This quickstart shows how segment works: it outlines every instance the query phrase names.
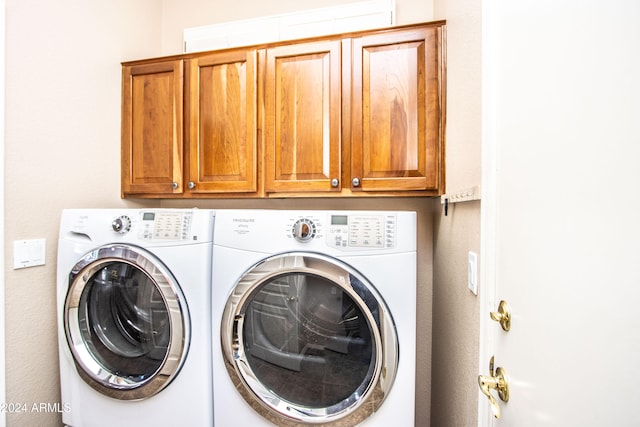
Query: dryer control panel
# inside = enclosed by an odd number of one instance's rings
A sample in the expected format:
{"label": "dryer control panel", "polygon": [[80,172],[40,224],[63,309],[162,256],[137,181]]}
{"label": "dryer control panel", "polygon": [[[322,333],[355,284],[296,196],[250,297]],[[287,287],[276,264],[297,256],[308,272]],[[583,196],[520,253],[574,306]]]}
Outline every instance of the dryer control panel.
{"label": "dryer control panel", "polygon": [[359,215],[331,214],[329,220],[329,228],[327,234],[327,245],[338,248],[366,248],[373,249],[377,248],[384,249],[395,248],[396,216],[392,214],[378,215]]}
{"label": "dryer control panel", "polygon": [[113,219],[111,226],[114,231],[120,234],[126,234],[133,231],[138,239],[150,241],[155,240],[188,240],[190,233],[192,214],[188,212],[146,211],[142,211],[135,215],[128,214],[119,216]]}
{"label": "dryer control panel", "polygon": [[301,216],[291,220],[288,226],[289,236],[302,243],[324,239],[327,246],[339,249],[390,249],[395,247],[396,241],[396,215],[386,213],[374,214],[329,213],[327,217],[323,218],[315,216]]}
{"label": "dryer control panel", "polygon": [[140,229],[138,231],[138,237],[142,239],[153,240],[189,240],[191,221],[191,212],[159,212],[149,211],[141,213]]}

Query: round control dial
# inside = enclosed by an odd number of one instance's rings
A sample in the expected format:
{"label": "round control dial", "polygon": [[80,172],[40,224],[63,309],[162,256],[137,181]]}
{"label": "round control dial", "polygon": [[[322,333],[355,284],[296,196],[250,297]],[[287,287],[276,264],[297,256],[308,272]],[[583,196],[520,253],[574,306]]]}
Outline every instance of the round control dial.
{"label": "round control dial", "polygon": [[131,220],[128,216],[124,215],[113,220],[112,225],[113,230],[116,232],[123,234],[128,232],[131,228]]}
{"label": "round control dial", "polygon": [[305,218],[297,220],[294,225],[292,230],[293,236],[297,241],[304,242],[309,241],[315,237],[316,233],[316,226],[312,220]]}

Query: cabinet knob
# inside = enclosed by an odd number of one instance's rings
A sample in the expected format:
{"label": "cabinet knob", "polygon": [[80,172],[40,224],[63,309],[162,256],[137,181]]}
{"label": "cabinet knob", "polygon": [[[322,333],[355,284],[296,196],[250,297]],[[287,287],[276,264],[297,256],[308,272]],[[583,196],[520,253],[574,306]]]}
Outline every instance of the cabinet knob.
{"label": "cabinet knob", "polygon": [[179,188],[179,184],[176,182],[172,182],[172,185],[171,186],[173,190],[175,190]]}
{"label": "cabinet knob", "polygon": [[193,181],[189,181],[187,185],[190,190],[194,189],[196,186],[194,182]]}
{"label": "cabinet knob", "polygon": [[331,185],[333,188],[337,188],[339,184],[339,180],[337,178],[333,178],[331,181]]}
{"label": "cabinet knob", "polygon": [[360,185],[360,181],[359,178],[353,178],[352,181],[352,185],[353,187],[357,187]]}

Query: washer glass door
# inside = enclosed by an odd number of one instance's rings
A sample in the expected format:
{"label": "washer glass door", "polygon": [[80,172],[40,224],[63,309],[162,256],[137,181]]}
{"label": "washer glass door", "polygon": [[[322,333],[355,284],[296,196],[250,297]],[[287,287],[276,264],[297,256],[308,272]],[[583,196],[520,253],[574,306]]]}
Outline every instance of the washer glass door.
{"label": "washer glass door", "polygon": [[239,280],[226,305],[222,325],[222,344],[228,370],[244,397],[258,412],[278,425],[296,425],[307,423],[353,425],[365,419],[378,408],[391,388],[397,368],[398,344],[393,320],[384,302],[373,286],[358,272],[336,259],[316,254],[302,253],[287,253],[266,259],[252,268]]}
{"label": "washer glass door", "polygon": [[136,247],[121,245],[109,245],[90,252],[71,271],[69,288],[65,304],[65,330],[68,342],[80,375],[90,386],[104,394],[119,399],[140,399],[151,396],[166,387],[177,373],[186,355],[188,339],[188,314],[184,298],[174,278],[161,262],[148,252]]}

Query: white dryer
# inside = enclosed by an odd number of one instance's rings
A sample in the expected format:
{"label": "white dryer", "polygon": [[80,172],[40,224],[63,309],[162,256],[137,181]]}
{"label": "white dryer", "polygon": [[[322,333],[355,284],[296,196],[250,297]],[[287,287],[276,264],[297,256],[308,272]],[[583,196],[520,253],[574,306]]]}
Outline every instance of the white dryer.
{"label": "white dryer", "polygon": [[212,298],[213,332],[220,331],[220,339],[213,339],[214,403],[214,425],[219,426],[297,426],[304,425],[385,427],[414,425],[416,308],[416,218],[415,212],[351,211],[226,210],[217,212],[215,224]]}
{"label": "white dryer", "polygon": [[91,209],[62,211],[59,236],[57,285],[60,373],[63,423],[72,427],[155,426],[209,426],[213,425],[212,390],[210,304],[212,241],[214,211],[193,209]]}

